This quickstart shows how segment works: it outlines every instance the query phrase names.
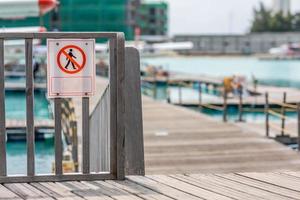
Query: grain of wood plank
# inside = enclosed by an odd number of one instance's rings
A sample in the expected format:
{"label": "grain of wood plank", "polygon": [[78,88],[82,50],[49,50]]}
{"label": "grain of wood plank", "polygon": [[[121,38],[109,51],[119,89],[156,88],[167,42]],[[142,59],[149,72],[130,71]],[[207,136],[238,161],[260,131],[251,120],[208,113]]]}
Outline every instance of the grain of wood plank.
{"label": "grain of wood plank", "polygon": [[193,177],[188,177],[184,175],[170,175],[170,177],[175,179],[192,185],[198,187],[202,188],[215,193],[218,194],[231,198],[236,199],[250,200],[255,199],[260,200],[265,199],[255,195],[246,193],[241,191],[235,190],[233,188],[225,187],[225,186],[211,181],[206,179],[197,180],[192,178]]}
{"label": "grain of wood plank", "polygon": [[40,191],[34,187],[26,183],[15,183],[13,184],[5,184],[5,187],[12,191],[20,197],[24,199],[38,198],[49,199],[54,199],[52,198],[46,194]]}
{"label": "grain of wood plank", "polygon": [[2,200],[7,199],[21,199],[19,196],[12,191],[8,189],[2,185],[0,185],[0,198],[1,200],[4,199]]}
{"label": "grain of wood plank", "polygon": [[[197,183],[209,182],[219,186],[225,187],[240,193],[243,195],[244,194],[249,194],[252,196],[251,199],[261,199],[278,200],[282,200],[286,199],[286,197],[268,192],[261,189],[259,189],[246,185],[238,183],[237,182],[226,179],[213,175],[200,175],[196,174],[198,175],[176,175],[176,177],[179,177],[187,179],[190,181],[194,181]],[[241,198],[244,199],[244,198],[245,197]]]}
{"label": "grain of wood plank", "polygon": [[98,187],[99,185],[99,190],[108,196],[112,197],[113,199],[120,200],[139,200],[143,199],[139,197],[124,190],[116,187],[115,186],[103,181],[96,181],[93,183],[97,185]]}
{"label": "grain of wood plank", "polygon": [[254,179],[249,178],[242,176],[241,176],[234,174],[217,174],[216,176],[230,180],[234,181],[240,184],[243,184],[249,186],[266,191],[271,193],[276,194],[283,196],[287,198],[294,199],[300,199],[300,192],[284,188],[271,184]]}
{"label": "grain of wood plank", "polygon": [[193,185],[182,181],[176,180],[178,179],[173,178],[163,175],[153,175],[149,176],[146,176],[149,178],[160,183],[164,184],[176,189],[197,197],[202,198],[209,200],[211,199],[220,200],[226,200],[233,199],[225,195],[220,194],[214,191],[212,191],[199,187]]}
{"label": "grain of wood plank", "polygon": [[119,181],[105,181],[108,183],[114,185],[114,186],[140,197],[146,200],[172,200],[172,199],[166,196],[149,189],[135,183],[128,180],[126,180],[121,182]]}
{"label": "grain of wood plank", "polygon": [[76,195],[88,200],[114,200],[110,197],[109,197],[106,195],[97,190],[99,188],[97,187],[93,187],[93,185],[91,184],[86,184],[82,182],[78,182],[74,181],[72,182],[67,182],[61,183],[65,186]]}
{"label": "grain of wood plank", "polygon": [[300,182],[300,180],[293,179],[288,177],[277,174],[271,173],[240,173],[242,174],[237,174],[239,175],[254,179],[261,181],[266,182],[270,184],[277,185],[277,186],[289,189],[300,192],[300,186],[299,188]]}
{"label": "grain of wood plank", "polygon": [[177,200],[187,199],[191,200],[195,200],[204,199],[204,198],[197,197],[195,196],[179,190],[164,184],[158,182],[153,180],[146,177],[140,177],[132,176],[134,177],[129,176],[131,177],[127,177],[130,181],[135,182],[135,183],[147,188],[155,191],[161,194],[163,194],[171,198],[173,198]]}
{"label": "grain of wood plank", "polygon": [[74,199],[79,200],[84,198],[81,198],[76,195],[70,190],[62,184],[60,183],[48,182],[44,182],[46,183],[39,183],[48,189],[49,190],[59,195],[60,195],[60,199],[64,199],[65,200],[70,199]]}

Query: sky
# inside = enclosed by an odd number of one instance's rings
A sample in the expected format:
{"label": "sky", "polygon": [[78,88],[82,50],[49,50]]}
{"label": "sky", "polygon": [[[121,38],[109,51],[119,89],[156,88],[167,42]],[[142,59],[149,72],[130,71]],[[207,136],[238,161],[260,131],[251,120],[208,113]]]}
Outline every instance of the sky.
{"label": "sky", "polygon": [[[170,35],[190,33],[188,34],[228,34],[245,33],[249,31],[252,19],[253,19],[253,8],[258,6],[261,1],[268,7],[271,8],[272,4],[272,0],[166,0],[169,4],[169,31]],[[300,0],[291,0],[291,8],[292,12],[300,11]]]}

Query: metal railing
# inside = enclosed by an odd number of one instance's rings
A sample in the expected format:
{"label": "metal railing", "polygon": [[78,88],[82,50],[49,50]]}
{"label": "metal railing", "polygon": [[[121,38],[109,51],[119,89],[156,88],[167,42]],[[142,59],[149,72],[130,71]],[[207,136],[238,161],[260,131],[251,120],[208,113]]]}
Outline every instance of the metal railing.
{"label": "metal railing", "polygon": [[[46,32],[44,33],[0,33],[0,183],[19,182],[52,181],[92,180],[111,179],[124,179],[124,149],[125,131],[124,118],[125,108],[124,91],[125,65],[125,47],[124,34],[115,32],[95,32],[75,33],[71,32],[65,33]],[[110,172],[91,173],[90,168],[90,146],[89,109],[89,97],[82,98],[82,173],[64,174],[62,166],[63,149],[62,142],[61,105],[62,99],[58,98],[54,100],[55,120],[55,173],[47,175],[38,175],[35,171],[35,152],[34,103],[33,55],[33,39],[48,39],[46,38],[57,39],[71,38],[78,39],[109,39],[109,45],[110,70],[109,79],[109,93],[110,102],[109,106],[110,117],[109,121],[110,137]],[[4,41],[9,39],[25,39],[26,75],[26,110],[27,154],[27,174],[23,176],[7,176],[6,140],[5,113],[5,94],[4,71]]]}

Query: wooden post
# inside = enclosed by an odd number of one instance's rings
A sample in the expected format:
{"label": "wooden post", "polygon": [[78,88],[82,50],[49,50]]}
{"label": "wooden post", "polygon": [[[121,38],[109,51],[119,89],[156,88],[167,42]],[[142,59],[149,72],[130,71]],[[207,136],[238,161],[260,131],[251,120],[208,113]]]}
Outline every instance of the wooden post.
{"label": "wooden post", "polygon": [[179,81],[178,88],[178,95],[179,101],[179,105],[182,105],[182,91],[181,84]]}
{"label": "wooden post", "polygon": [[269,111],[268,113],[269,109],[269,94],[267,93],[265,93],[265,112],[266,120],[265,118],[266,132],[266,137],[269,137]]}
{"label": "wooden post", "polygon": [[[281,129],[281,135],[284,136],[285,123],[285,119],[283,117],[282,120],[281,127],[282,131]],[[281,111],[281,115],[284,116],[285,116],[285,106],[282,106]],[[286,95],[287,97],[286,92],[284,92],[283,95],[283,104],[287,103],[286,102]]]}
{"label": "wooden post", "polygon": [[223,122],[227,122],[227,92],[228,91],[224,90],[224,96],[223,94],[224,99],[223,106]]}
{"label": "wooden post", "polygon": [[243,87],[239,88],[239,117],[238,121],[241,122],[243,122],[243,118],[242,120],[243,116],[243,88],[241,88]]}
{"label": "wooden post", "polygon": [[298,140],[297,138],[298,144],[298,151],[300,151],[300,104],[299,102],[297,106],[298,120]]}
{"label": "wooden post", "polygon": [[156,99],[157,99],[157,78],[155,73],[154,75],[154,80],[153,84],[154,84],[153,94],[153,98]]}
{"label": "wooden post", "polygon": [[198,89],[199,95],[199,108],[201,111],[202,107],[202,91],[201,82],[198,83],[199,87]]}
{"label": "wooden post", "polygon": [[169,88],[169,78],[167,75],[166,86],[166,92],[167,98],[166,96],[167,102],[167,103],[171,103],[171,100]]}

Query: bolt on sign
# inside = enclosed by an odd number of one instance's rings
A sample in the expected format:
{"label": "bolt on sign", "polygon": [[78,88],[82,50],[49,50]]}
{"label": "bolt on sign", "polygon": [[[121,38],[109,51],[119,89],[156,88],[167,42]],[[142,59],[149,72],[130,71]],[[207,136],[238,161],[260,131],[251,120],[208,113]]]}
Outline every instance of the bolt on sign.
{"label": "bolt on sign", "polygon": [[48,98],[76,97],[83,97],[92,96],[95,92],[95,39],[47,39],[47,72],[48,94]]}

